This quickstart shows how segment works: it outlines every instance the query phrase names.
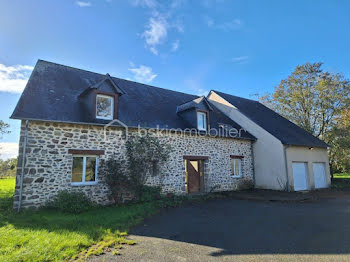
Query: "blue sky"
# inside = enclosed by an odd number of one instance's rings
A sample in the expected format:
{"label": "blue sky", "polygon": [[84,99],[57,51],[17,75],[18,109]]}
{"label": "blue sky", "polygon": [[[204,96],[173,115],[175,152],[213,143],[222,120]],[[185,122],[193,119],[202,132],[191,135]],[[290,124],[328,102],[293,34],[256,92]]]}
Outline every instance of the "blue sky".
{"label": "blue sky", "polygon": [[253,1],[207,0],[201,1],[179,0],[160,1],[154,0],[38,0],[34,1],[0,0],[0,119],[11,124],[11,134],[3,136],[0,146],[4,158],[14,153],[19,134],[19,121],[9,119],[32,68],[38,59],[42,59],[101,73],[109,73],[114,76],[130,79],[166,88],[194,94],[204,94],[213,89],[253,99],[252,94],[271,92],[281,79],[286,78],[299,63],[323,61],[325,69],[335,72],[342,72],[348,79],[350,75],[350,36],[349,32],[350,22],[350,1],[281,1],[277,0]]}

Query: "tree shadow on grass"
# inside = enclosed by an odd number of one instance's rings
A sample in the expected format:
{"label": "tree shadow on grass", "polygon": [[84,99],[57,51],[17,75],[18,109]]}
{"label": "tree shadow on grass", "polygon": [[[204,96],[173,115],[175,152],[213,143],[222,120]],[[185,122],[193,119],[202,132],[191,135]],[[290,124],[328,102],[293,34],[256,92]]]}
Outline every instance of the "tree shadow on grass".
{"label": "tree shadow on grass", "polygon": [[78,214],[70,214],[59,212],[55,210],[43,209],[35,211],[29,210],[22,211],[18,213],[12,210],[12,207],[7,206],[1,210],[0,219],[0,227],[11,224],[17,229],[40,230],[46,230],[49,232],[60,232],[58,233],[71,232],[82,233],[94,239],[97,239],[107,231],[112,232],[124,232],[130,229],[130,227],[140,222],[145,218],[156,212],[157,209],[155,203],[147,203],[145,204],[137,204],[121,206],[99,207],[93,208],[89,211]]}

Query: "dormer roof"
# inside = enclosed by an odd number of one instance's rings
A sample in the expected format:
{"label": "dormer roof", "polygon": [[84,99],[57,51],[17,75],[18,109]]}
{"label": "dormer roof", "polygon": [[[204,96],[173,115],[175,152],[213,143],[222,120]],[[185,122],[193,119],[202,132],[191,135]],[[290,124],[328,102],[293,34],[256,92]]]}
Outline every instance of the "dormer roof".
{"label": "dormer roof", "polygon": [[211,105],[209,103],[206,97],[202,96],[177,106],[177,110],[176,113],[179,113],[186,110],[191,109],[198,109],[212,111],[213,109]]}
{"label": "dormer roof", "polygon": [[103,84],[108,83],[115,93],[121,95],[125,94],[125,91],[115,83],[110,75],[108,73],[102,77],[102,79],[93,84],[83,91],[79,96],[83,96],[87,93],[92,90],[97,90],[101,88]]}

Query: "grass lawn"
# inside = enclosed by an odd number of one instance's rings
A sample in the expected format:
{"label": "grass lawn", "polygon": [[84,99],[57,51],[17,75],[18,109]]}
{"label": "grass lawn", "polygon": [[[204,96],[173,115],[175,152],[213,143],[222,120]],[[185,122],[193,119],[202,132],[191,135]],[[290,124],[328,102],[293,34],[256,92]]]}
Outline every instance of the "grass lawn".
{"label": "grass lawn", "polygon": [[121,247],[122,244],[134,244],[124,238],[131,226],[141,222],[144,218],[153,214],[158,210],[159,205],[157,202],[153,202],[138,204],[134,204],[127,206],[96,208],[84,213],[77,215],[61,213],[53,210],[27,211],[16,213],[12,210],[12,200],[14,188],[14,179],[0,179],[0,261],[58,261],[67,260],[78,255],[79,259],[90,254],[100,253],[108,246],[112,246]]}
{"label": "grass lawn", "polygon": [[0,210],[1,214],[4,210],[11,208],[13,199],[13,194],[15,186],[15,178],[3,178],[5,179],[0,179]]}
{"label": "grass lawn", "polygon": [[350,173],[337,173],[332,177],[337,178],[349,178],[350,180]]}

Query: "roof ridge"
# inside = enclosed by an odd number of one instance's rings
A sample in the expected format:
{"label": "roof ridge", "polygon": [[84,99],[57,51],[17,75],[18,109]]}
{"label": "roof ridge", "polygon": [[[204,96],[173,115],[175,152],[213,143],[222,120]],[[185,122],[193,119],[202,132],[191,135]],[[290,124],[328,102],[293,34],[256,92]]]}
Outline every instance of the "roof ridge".
{"label": "roof ridge", "polygon": [[209,90],[217,93],[227,94],[225,95],[227,95],[241,99],[247,100],[252,102],[256,102],[261,104],[260,102],[256,100],[250,99],[243,97],[230,94],[215,90],[211,89],[213,90]]}
{"label": "roof ridge", "polygon": [[[183,94],[188,95],[196,96],[196,98],[201,97],[193,94],[192,94],[174,90],[169,89],[156,86],[130,80],[122,78],[116,77],[111,75],[109,76],[113,79],[114,78],[120,80],[138,84],[143,85],[147,87],[151,87],[169,91]],[[106,74],[99,73],[88,70],[83,69],[58,63],[45,60],[41,59],[38,59],[37,63],[42,62],[51,64],[55,65],[72,69],[95,74],[102,76],[105,76]],[[108,72],[107,74],[109,74]]]}

